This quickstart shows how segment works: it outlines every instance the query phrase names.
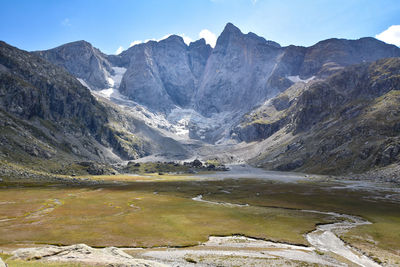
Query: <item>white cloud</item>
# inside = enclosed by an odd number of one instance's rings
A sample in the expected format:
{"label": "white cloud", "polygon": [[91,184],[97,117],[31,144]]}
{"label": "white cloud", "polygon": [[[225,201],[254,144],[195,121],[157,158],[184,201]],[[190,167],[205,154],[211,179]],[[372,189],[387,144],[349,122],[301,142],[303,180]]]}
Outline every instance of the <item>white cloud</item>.
{"label": "white cloud", "polygon": [[123,51],[123,47],[121,46],[116,50],[115,54],[117,55],[119,54]]}
{"label": "white cloud", "polygon": [[215,46],[217,39],[216,35],[207,29],[202,29],[199,34],[199,38],[204,38],[207,44],[208,44],[212,47],[216,47]]}
{"label": "white cloud", "polygon": [[67,27],[72,26],[72,25],[69,18],[65,18],[65,19],[61,21],[61,25],[65,27]]}
{"label": "white cloud", "polygon": [[158,41],[155,39],[147,39],[143,41],[141,40],[136,40],[130,43],[129,47],[131,47],[142,43],[146,43],[150,41]]}
{"label": "white cloud", "polygon": [[131,47],[138,44],[142,43],[142,41],[140,40],[136,40],[132,42],[131,43],[129,47]]}
{"label": "white cloud", "polygon": [[186,44],[189,45],[192,41],[193,43],[193,39],[192,39],[184,34],[180,34],[179,36],[181,36]]}
{"label": "white cloud", "polygon": [[393,25],[381,33],[378,34],[374,37],[376,38],[387,43],[392,44],[399,46],[400,46],[400,25]]}

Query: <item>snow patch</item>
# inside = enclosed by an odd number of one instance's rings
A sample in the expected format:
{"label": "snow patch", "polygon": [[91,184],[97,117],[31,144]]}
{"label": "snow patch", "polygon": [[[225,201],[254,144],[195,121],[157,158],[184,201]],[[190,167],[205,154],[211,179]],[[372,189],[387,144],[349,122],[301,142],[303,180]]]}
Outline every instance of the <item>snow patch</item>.
{"label": "snow patch", "polygon": [[[112,88],[117,89],[115,88],[119,88],[122,78],[127,69],[122,67],[112,67],[114,75],[113,73],[113,75],[109,73],[106,69],[103,69],[104,77],[105,77],[109,87],[100,91],[109,90]],[[77,78],[78,81],[84,86],[91,90],[93,90],[88,84],[86,81],[80,78]]]}
{"label": "snow patch", "polygon": [[295,83],[300,82],[308,83],[309,82],[315,78],[315,76],[309,77],[311,78],[305,79],[306,80],[300,78],[299,75],[295,75],[297,76],[287,76],[287,78],[291,81]]}
{"label": "snow patch", "polygon": [[114,71],[114,75],[112,75],[107,72],[106,74],[106,78],[108,83],[111,88],[117,88],[119,87],[123,76],[127,69],[122,67],[112,67],[113,71]]}
{"label": "snow patch", "polygon": [[[177,140],[183,140],[198,139],[203,140],[207,139],[207,133],[221,129],[228,129],[227,125],[231,124],[233,115],[226,112],[215,114],[209,118],[204,116],[192,109],[186,109],[178,107],[174,108],[169,114],[154,112],[120,94],[119,89],[123,76],[126,72],[126,68],[118,67],[113,67],[113,75],[105,71],[106,78],[110,87],[99,91],[91,91],[94,95],[106,98],[118,105],[138,119],[144,121],[148,126],[159,129],[166,135]],[[87,85],[82,79],[80,82]]]}
{"label": "snow patch", "polygon": [[193,134],[198,136],[201,139],[206,139],[206,133],[219,128],[224,127],[230,122],[230,118],[232,115],[227,112],[223,112],[215,114],[211,117],[204,117],[199,113],[192,109],[183,109],[177,107],[171,111],[171,113],[167,116],[167,120],[176,126],[177,134],[183,136],[189,137],[189,130],[191,130]]}
{"label": "snow patch", "polygon": [[114,75],[110,78],[113,79],[114,83],[114,88],[117,87],[119,87],[122,80],[123,76],[125,73],[127,69],[122,67],[112,67],[112,68],[114,71]]}
{"label": "snow patch", "polygon": [[[111,98],[122,99],[123,99],[123,96],[119,94],[118,88],[119,88],[122,78],[127,69],[126,68],[118,67],[112,67],[113,71],[114,71],[114,75],[112,75],[107,72],[106,73],[106,78],[108,83],[110,87],[99,91],[98,92],[99,95],[108,99],[111,100]],[[95,94],[97,93],[96,91]]]}
{"label": "snow patch", "polygon": [[[118,89],[114,88],[109,88],[98,91],[93,91],[91,92],[95,95],[98,95],[102,97],[106,98],[110,100],[123,101],[126,101],[124,96],[119,93]],[[116,101],[112,101],[114,102]]]}
{"label": "snow patch", "polygon": [[109,85],[109,86],[114,87],[115,83],[113,79],[109,77],[106,78]]}
{"label": "snow patch", "polygon": [[107,89],[106,89],[99,91],[100,94],[105,97],[109,99],[113,94],[115,92],[114,88],[109,88]]}

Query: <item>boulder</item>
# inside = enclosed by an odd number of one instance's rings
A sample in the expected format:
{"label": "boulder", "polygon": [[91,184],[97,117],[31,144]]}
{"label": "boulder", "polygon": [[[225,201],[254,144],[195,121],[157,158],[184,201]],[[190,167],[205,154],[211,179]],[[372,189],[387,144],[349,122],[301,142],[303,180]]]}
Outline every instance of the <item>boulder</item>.
{"label": "boulder", "polygon": [[197,159],[196,159],[190,164],[194,167],[202,167],[203,165],[201,161]]}

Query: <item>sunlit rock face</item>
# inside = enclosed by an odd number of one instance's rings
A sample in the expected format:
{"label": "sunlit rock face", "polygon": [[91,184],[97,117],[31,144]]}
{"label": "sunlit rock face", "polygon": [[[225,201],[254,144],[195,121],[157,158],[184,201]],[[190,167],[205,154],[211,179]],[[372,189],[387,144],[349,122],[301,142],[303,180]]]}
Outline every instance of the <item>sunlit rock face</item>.
{"label": "sunlit rock face", "polygon": [[[86,86],[94,90],[102,90],[110,88],[119,89],[119,93],[155,112],[168,113],[175,108],[191,108],[203,115],[209,117],[213,114],[224,112],[236,113],[240,116],[290,87],[295,82],[327,77],[348,65],[372,61],[382,58],[400,56],[399,48],[386,44],[373,38],[362,38],[358,40],[330,39],[322,41],[310,47],[291,46],[281,47],[278,43],[267,40],[253,33],[244,34],[234,24],[228,23],[219,37],[214,50],[202,39],[187,45],[180,36],[172,35],[161,41],[151,41],[134,46],[118,55],[105,55],[85,41],[69,43],[50,50],[34,52],[51,62],[63,67],[77,78]],[[116,85],[114,81],[117,74],[116,68],[126,69]]]}
{"label": "sunlit rock face", "polygon": [[159,42],[152,41],[132,47],[125,55],[130,55],[130,64],[127,71],[122,80],[120,88],[121,93],[127,96],[131,99],[148,107],[154,110],[165,111],[169,111],[176,106],[182,107],[186,107],[190,106],[198,84],[203,72],[208,57],[211,51],[211,47],[206,44],[204,40],[200,40],[187,46],[181,37],[173,35],[168,38]]}
{"label": "sunlit rock face", "polygon": [[[159,41],[151,41],[132,46],[118,55],[105,55],[85,41],[71,43],[46,51],[34,52],[49,61],[63,67],[77,78],[82,84],[119,104],[123,103],[130,106],[140,106],[154,115],[144,115],[147,121],[154,117],[161,118],[170,127],[190,138],[213,143],[231,138],[231,132],[236,134],[239,141],[262,140],[264,136],[270,134],[280,127],[280,123],[270,127],[258,122],[244,127],[237,127],[245,114],[252,112],[295,85],[303,83],[307,86],[313,82],[327,79],[331,75],[350,65],[377,60],[383,58],[400,56],[400,49],[372,38],[362,38],[358,40],[328,39],[309,47],[293,46],[281,47],[278,43],[267,40],[251,32],[246,34],[229,22],[218,39],[215,48],[211,48],[203,38],[187,45],[180,36],[174,35]],[[277,111],[283,111],[292,104],[294,98],[290,100],[281,97],[274,100]]]}
{"label": "sunlit rock face", "polygon": [[238,111],[246,112],[289,87],[295,82],[289,77],[297,77],[301,80],[316,78],[325,78],[346,66],[359,63],[375,61],[381,58],[400,56],[400,50],[396,47],[377,40],[373,38],[364,38],[357,40],[333,39],[322,41],[310,47],[303,47],[295,46],[281,47],[276,42],[268,41],[252,33],[244,34],[230,22],[219,37],[216,46],[208,60],[204,74],[198,90],[195,105],[197,110],[206,115],[225,111],[234,112]]}
{"label": "sunlit rock face", "polygon": [[99,90],[110,87],[110,82],[109,77],[114,74],[112,67],[108,60],[106,55],[86,41],[78,41],[59,46],[51,50],[33,52],[56,65],[63,67],[74,76],[84,81],[88,87],[94,90]]}
{"label": "sunlit rock face", "polygon": [[284,51],[278,44],[268,41],[252,33],[244,34],[232,24],[227,24],[224,30],[217,40],[217,43],[207,63],[203,78],[198,90],[196,100],[196,108],[202,113],[208,115],[224,111],[232,111],[245,110],[250,108],[264,99],[277,93],[274,88],[267,88],[268,80],[272,73],[277,60],[282,55]]}

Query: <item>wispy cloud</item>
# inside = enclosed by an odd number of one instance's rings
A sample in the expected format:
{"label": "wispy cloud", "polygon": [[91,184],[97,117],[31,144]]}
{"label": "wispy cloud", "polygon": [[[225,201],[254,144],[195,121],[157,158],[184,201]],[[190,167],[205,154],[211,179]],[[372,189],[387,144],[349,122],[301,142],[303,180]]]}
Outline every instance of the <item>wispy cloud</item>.
{"label": "wispy cloud", "polygon": [[217,36],[213,33],[207,29],[202,29],[199,34],[199,38],[204,38],[207,44],[208,44],[212,47],[216,47],[215,46],[217,40]]}
{"label": "wispy cloud", "polygon": [[393,25],[389,27],[389,28],[382,32],[376,35],[375,38],[390,44],[393,44],[400,47],[400,25]]}
{"label": "wispy cloud", "polygon": [[72,25],[69,18],[65,18],[65,19],[61,21],[61,25],[65,27],[69,27],[72,26]]}
{"label": "wispy cloud", "polygon": [[123,47],[121,46],[116,50],[115,54],[118,55],[123,51]]}

